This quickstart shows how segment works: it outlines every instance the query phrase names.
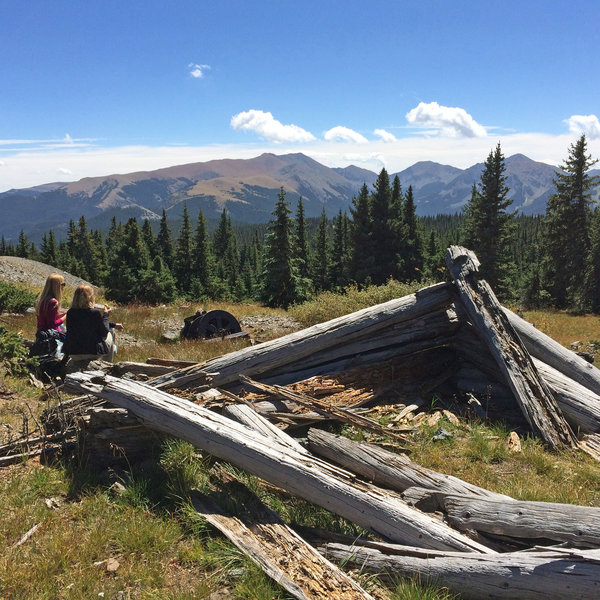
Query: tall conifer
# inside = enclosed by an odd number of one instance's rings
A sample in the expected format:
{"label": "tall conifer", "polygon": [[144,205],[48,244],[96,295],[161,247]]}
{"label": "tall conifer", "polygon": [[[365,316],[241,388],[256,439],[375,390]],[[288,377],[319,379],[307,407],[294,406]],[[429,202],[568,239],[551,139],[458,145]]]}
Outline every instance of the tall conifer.
{"label": "tall conifer", "polygon": [[494,150],[490,151],[480,178],[479,187],[473,186],[471,199],[465,210],[464,244],[477,254],[481,264],[480,271],[481,277],[485,278],[500,298],[507,298],[513,273],[509,255],[509,246],[514,232],[513,221],[514,213],[508,213],[507,208],[513,203],[508,197],[509,189],[506,184],[504,157],[499,142]]}
{"label": "tall conifer", "polygon": [[551,196],[547,204],[546,214],[545,257],[545,281],[555,305],[560,308],[581,304],[582,277],[586,269],[586,258],[588,254],[590,241],[588,228],[589,218],[590,189],[598,183],[598,178],[589,176],[588,170],[596,163],[587,152],[586,138],[583,134],[576,143],[570,146],[567,160],[560,167],[563,171],[557,171],[554,181],[556,193]]}

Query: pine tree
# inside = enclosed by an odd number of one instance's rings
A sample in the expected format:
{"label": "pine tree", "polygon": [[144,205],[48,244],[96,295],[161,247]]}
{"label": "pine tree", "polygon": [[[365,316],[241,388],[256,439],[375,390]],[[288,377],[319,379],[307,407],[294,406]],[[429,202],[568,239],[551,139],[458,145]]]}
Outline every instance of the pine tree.
{"label": "pine tree", "polygon": [[308,240],[302,196],[300,196],[297,207],[295,235],[293,249],[293,254],[298,266],[299,276],[308,280],[310,277],[309,273],[310,259],[310,252]]}
{"label": "pine tree", "polygon": [[500,298],[507,298],[512,284],[512,267],[509,257],[509,248],[514,232],[513,222],[514,214],[506,211],[513,201],[507,198],[509,190],[506,184],[504,157],[499,142],[495,149],[490,151],[482,172],[479,187],[473,186],[471,197],[466,209],[464,244],[476,253],[481,264],[480,275],[485,278]]}
{"label": "pine tree", "polygon": [[175,299],[177,292],[175,281],[169,269],[160,256],[156,256],[149,267],[141,275],[137,299],[141,302],[154,305],[162,303],[167,303],[171,302]]}
{"label": "pine tree", "polygon": [[193,255],[191,226],[187,207],[184,203],[182,223],[175,251],[173,266],[173,273],[178,288],[181,292],[186,293],[190,291],[190,287],[192,275],[192,267]]}
{"label": "pine tree", "polygon": [[107,285],[107,296],[115,301],[125,303],[138,300],[145,296],[146,292],[143,288],[143,277],[150,265],[148,251],[142,238],[141,231],[135,218],[130,218],[124,228],[123,242],[111,261],[109,269],[109,275]]}
{"label": "pine tree", "polygon": [[341,209],[334,221],[334,233],[330,267],[329,274],[329,288],[340,291],[347,285],[347,272],[348,268],[347,261],[347,256],[344,235],[344,219]]}
{"label": "pine tree", "polygon": [[194,241],[193,248],[192,275],[191,273],[193,295],[199,298],[210,298],[212,293],[214,272],[215,266],[207,231],[206,219],[201,209],[198,215]]}
{"label": "pine tree", "polygon": [[142,229],[142,237],[148,249],[149,254],[152,260],[157,254],[156,242],[155,238],[150,221],[147,217],[143,222]]}
{"label": "pine tree", "polygon": [[116,217],[112,216],[111,223],[106,239],[106,250],[108,263],[112,262],[115,256],[119,251],[124,239],[124,229],[121,222],[117,223]]}
{"label": "pine tree", "polygon": [[24,230],[20,230],[19,236],[15,252],[17,257],[25,258],[29,258],[30,251],[29,242]]}
{"label": "pine tree", "polygon": [[166,212],[163,208],[159,231],[155,240],[157,254],[161,257],[167,266],[172,270],[174,258],[174,247],[169,226],[167,220]]}
{"label": "pine tree", "polygon": [[392,193],[389,182],[389,175],[384,167],[380,173],[375,184],[375,190],[371,197],[371,228],[372,234],[371,243],[374,262],[371,277],[374,284],[378,285],[383,284],[396,272],[396,257],[391,205]]}
{"label": "pine tree", "polygon": [[45,264],[58,267],[59,263],[59,251],[57,242],[53,230],[50,230],[48,235],[43,234],[41,249],[41,261]]}
{"label": "pine tree", "polygon": [[0,256],[4,256],[8,255],[7,253],[7,249],[8,249],[5,237],[2,235],[0,243]]}
{"label": "pine tree", "polygon": [[596,207],[591,217],[590,236],[590,245],[587,257],[585,274],[584,278],[583,301],[584,308],[600,315],[600,207]]}
{"label": "pine tree", "polygon": [[423,252],[423,246],[419,229],[414,200],[412,186],[409,186],[403,206],[402,219],[404,233],[405,237],[403,245],[403,265],[404,267],[403,278],[409,281],[420,281],[422,277],[424,259]]}
{"label": "pine tree", "polygon": [[324,291],[329,289],[329,270],[330,264],[328,230],[328,224],[326,214],[323,208],[317,231],[316,244],[315,252],[313,258],[312,279],[314,287],[317,291]]}
{"label": "pine tree", "polygon": [[269,223],[268,233],[265,240],[264,261],[264,267],[261,298],[268,306],[287,308],[291,303],[303,301],[306,297],[305,292],[302,288],[297,266],[294,262],[292,254],[292,245],[293,223],[291,222],[289,204],[285,199],[285,191],[281,188],[273,215],[275,219]]}
{"label": "pine tree", "polygon": [[551,196],[547,204],[546,214],[545,259],[545,281],[556,307],[563,308],[582,303],[581,289],[582,285],[581,277],[586,268],[586,259],[590,245],[588,225],[589,219],[590,189],[598,183],[598,178],[589,176],[588,170],[596,163],[587,152],[586,138],[583,134],[578,141],[570,146],[568,159],[560,166],[562,172],[557,171],[554,181],[556,193]]}
{"label": "pine tree", "polygon": [[350,210],[352,217],[351,233],[350,264],[350,278],[359,284],[363,284],[370,280],[371,274],[374,264],[372,245],[371,220],[370,216],[369,193],[366,184],[363,184],[358,196],[353,198]]}

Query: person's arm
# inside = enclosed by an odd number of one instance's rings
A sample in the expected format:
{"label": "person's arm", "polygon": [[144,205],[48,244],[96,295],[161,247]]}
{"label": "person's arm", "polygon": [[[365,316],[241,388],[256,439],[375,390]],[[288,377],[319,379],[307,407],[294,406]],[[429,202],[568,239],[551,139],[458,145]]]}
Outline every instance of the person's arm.
{"label": "person's arm", "polygon": [[59,313],[58,308],[58,301],[53,297],[48,304],[48,323],[53,323],[52,328],[57,329],[61,325],[62,325],[65,319],[65,314]]}

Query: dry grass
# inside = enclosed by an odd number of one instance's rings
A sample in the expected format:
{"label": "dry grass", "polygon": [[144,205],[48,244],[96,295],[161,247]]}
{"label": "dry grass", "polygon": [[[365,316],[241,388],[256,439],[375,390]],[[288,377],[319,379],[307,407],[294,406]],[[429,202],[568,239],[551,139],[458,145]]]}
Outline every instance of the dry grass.
{"label": "dry grass", "polygon": [[[577,315],[563,311],[541,311],[527,311],[523,313],[523,318],[527,321],[535,325],[539,330],[548,335],[565,347],[569,348],[572,343],[579,341],[585,346],[589,345],[590,341],[600,341],[600,316],[591,314]],[[595,349],[596,354],[600,350],[599,343]]]}

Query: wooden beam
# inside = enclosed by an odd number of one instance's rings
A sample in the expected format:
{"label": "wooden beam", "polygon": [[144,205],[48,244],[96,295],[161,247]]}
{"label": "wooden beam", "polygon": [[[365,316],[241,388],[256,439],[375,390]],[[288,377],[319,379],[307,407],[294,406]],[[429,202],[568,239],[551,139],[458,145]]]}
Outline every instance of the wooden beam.
{"label": "wooden beam", "polygon": [[477,333],[488,347],[497,365],[514,395],[533,432],[540,437],[552,448],[556,449],[577,447],[577,441],[563,415],[551,391],[540,376],[523,344],[505,315],[494,293],[488,284],[477,277],[479,261],[472,251],[458,246],[451,246],[446,255],[446,263],[453,277],[460,300]]}

